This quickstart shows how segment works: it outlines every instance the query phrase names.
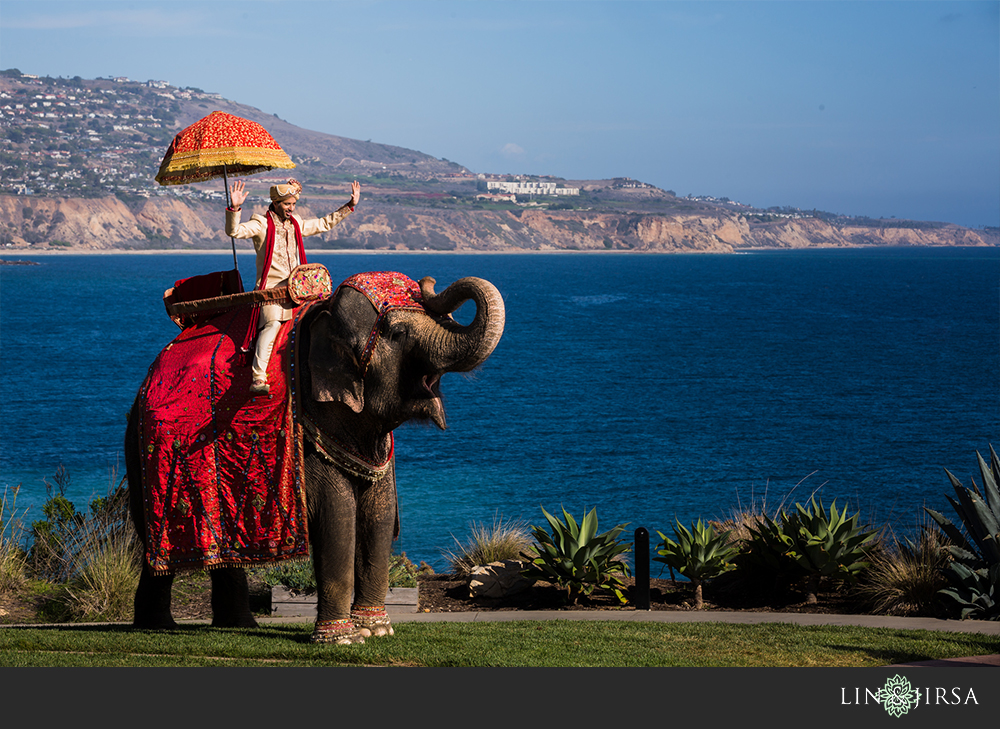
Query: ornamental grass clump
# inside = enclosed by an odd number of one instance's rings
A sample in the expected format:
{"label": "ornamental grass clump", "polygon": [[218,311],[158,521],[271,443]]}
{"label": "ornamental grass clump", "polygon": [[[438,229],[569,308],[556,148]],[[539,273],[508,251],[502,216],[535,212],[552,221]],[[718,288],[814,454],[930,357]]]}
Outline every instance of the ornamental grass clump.
{"label": "ornamental grass clump", "polygon": [[20,486],[9,489],[5,487],[3,496],[0,500],[0,594],[19,587],[25,582],[25,575],[26,555],[22,547],[23,527],[16,514],[16,502]]}
{"label": "ornamental grass clump", "polygon": [[510,560],[523,560],[522,554],[530,551],[532,547],[531,535],[526,524],[517,520],[507,520],[496,514],[491,525],[474,522],[470,527],[470,536],[464,543],[455,538],[456,550],[444,554],[453,573],[463,577],[469,577],[475,567]]}
{"label": "ornamental grass clump", "polygon": [[70,619],[113,621],[123,621],[132,619],[134,596],[139,582],[142,554],[139,542],[133,535],[116,530],[101,538],[92,535],[92,540],[81,548],[78,554],[75,575],[64,587],[64,593],[61,598]]}
{"label": "ornamental grass clump", "polygon": [[690,580],[694,587],[694,609],[703,609],[703,583],[735,568],[734,560],[740,551],[730,543],[731,534],[728,530],[717,534],[712,524],[704,524],[700,518],[690,531],[677,520],[674,527],[675,541],[658,531],[661,541],[654,560],[665,564]]}
{"label": "ornamental grass clump", "polygon": [[55,586],[46,602],[45,612],[54,620],[125,620],[131,617],[134,596],[141,570],[141,547],[128,512],[128,494],[121,482],[115,489],[116,474],[112,472],[108,497],[94,498],[86,512],[80,512],[65,494],[71,478],[65,468],[60,466],[55,475],[55,487],[45,480],[48,498],[42,508],[45,518],[32,522],[30,534],[32,543],[25,560],[26,570],[34,578]]}
{"label": "ornamental grass clump", "polygon": [[943,571],[951,585],[940,592],[960,618],[1000,620],[1000,486],[1000,461],[991,444],[990,449],[991,461],[989,466],[977,451],[977,458],[983,485],[982,489],[971,478],[972,488],[966,488],[950,471],[945,471],[958,498],[947,498],[962,522],[962,530],[937,511],[924,507],[951,542],[948,549],[953,559]]}
{"label": "ornamental grass clump", "polygon": [[64,619],[116,621],[127,620],[132,617],[134,596],[139,580],[143,555],[141,545],[128,514],[128,493],[120,486],[106,497],[98,498],[91,502],[88,512],[75,518],[76,528],[61,535],[60,544],[62,551],[58,556],[62,565],[61,572],[67,576],[57,600],[62,604]]}
{"label": "ornamental grass clump", "polygon": [[948,541],[940,532],[935,531],[928,525],[921,525],[916,539],[899,539],[894,536],[889,544],[884,538],[869,554],[870,566],[864,573],[858,585],[857,594],[861,601],[869,606],[873,613],[897,616],[920,616],[937,617],[940,609],[938,592],[947,585],[943,572],[950,559],[947,549]]}
{"label": "ornamental grass clump", "polygon": [[628,603],[622,578],[630,575],[629,567],[622,557],[632,549],[617,539],[627,524],[621,524],[604,533],[597,534],[598,521],[595,508],[586,514],[579,523],[563,508],[564,522],[541,509],[550,526],[551,534],[542,527],[532,526],[531,530],[536,541],[535,554],[523,554],[531,565],[521,573],[528,579],[548,581],[566,590],[567,603],[576,604],[581,596],[590,595],[596,588],[612,591],[622,604]]}

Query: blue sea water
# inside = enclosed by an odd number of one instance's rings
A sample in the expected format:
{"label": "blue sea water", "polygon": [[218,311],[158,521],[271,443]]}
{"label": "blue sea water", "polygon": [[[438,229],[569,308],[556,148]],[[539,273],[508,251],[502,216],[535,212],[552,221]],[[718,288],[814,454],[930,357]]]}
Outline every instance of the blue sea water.
{"label": "blue sea water", "polygon": [[[923,505],[949,513],[946,467],[966,482],[976,470],[975,451],[987,454],[1000,426],[1000,257],[998,249],[874,248],[866,249],[759,252],[731,255],[542,254],[508,255],[408,254],[312,254],[338,281],[362,270],[397,270],[412,277],[435,276],[439,291],[460,276],[480,276],[495,283],[505,298],[508,327],[493,357],[472,376],[449,374],[443,380],[449,430],[404,425],[396,433],[402,552],[442,569],[444,551],[467,537],[471,522],[491,523],[498,517],[542,525],[541,508],[558,513],[562,506],[577,517],[596,506],[602,530],[621,523],[669,533],[674,522],[724,517],[739,507],[806,501],[815,490],[824,499],[861,511],[863,520],[907,534],[922,520]],[[121,479],[125,417],[150,362],[178,331],[163,309],[162,293],[179,278],[233,267],[231,253],[38,256],[39,266],[0,267],[0,489],[21,485],[17,506],[35,520],[60,463],[72,477],[68,494],[81,508]],[[246,280],[253,277],[253,255],[240,254],[239,267]]]}

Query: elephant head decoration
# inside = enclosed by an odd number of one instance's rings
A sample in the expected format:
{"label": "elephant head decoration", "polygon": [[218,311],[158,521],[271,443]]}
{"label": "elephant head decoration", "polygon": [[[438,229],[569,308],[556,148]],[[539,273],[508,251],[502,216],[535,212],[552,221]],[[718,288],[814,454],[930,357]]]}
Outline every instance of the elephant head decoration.
{"label": "elephant head decoration", "polygon": [[[317,617],[312,642],[346,644],[394,632],[384,608],[392,543],[398,532],[393,431],[407,421],[428,421],[445,430],[446,420],[440,389],[442,376],[448,372],[468,372],[480,366],[493,352],[503,333],[505,318],[503,299],[493,284],[478,278],[459,278],[438,295],[431,277],[417,283],[395,272],[374,272],[351,277],[331,296],[300,309],[289,329],[293,391],[291,406],[304,515],[318,590]],[[169,603],[174,572],[187,566],[211,566],[213,624],[217,626],[255,626],[243,564],[252,564],[267,559],[178,565],[156,563],[147,527],[150,518],[149,463],[159,448],[175,463],[186,463],[175,439],[172,450],[155,443],[141,423],[151,414],[145,393],[156,362],[129,415],[125,446],[132,516],[147,551],[135,600],[134,626],[144,628],[174,627]],[[224,437],[218,424],[201,427],[193,441],[204,449]],[[458,324],[450,315],[467,300],[475,302],[476,314],[469,325]],[[171,479],[168,508],[187,514],[193,507],[174,493],[179,487]],[[175,535],[185,529],[166,515],[163,534]],[[233,409],[213,404],[213,414]],[[220,535],[212,533],[213,550]]]}

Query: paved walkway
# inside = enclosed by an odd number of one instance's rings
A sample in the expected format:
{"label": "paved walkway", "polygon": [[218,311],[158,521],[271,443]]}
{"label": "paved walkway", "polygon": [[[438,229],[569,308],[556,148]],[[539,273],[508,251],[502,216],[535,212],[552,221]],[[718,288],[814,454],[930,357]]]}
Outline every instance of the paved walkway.
{"label": "paved walkway", "polygon": [[[418,612],[418,588],[393,588],[386,597],[386,609],[394,622],[472,622],[534,620],[618,620],[636,622],[724,622],[741,624],[786,623],[805,625],[844,625],[904,629],[920,629],[951,632],[978,633],[1000,636],[1000,621],[944,620],[928,618],[903,618],[884,616],[734,611],[680,611],[597,610],[513,611]],[[316,616],[316,596],[296,596],[281,588],[273,588],[272,593],[272,617],[263,620],[286,622],[311,622]]]}
{"label": "paved walkway", "polygon": [[[976,633],[1000,636],[1000,621],[946,620],[927,618],[904,618],[885,616],[796,613],[698,611],[577,610],[555,611],[481,611],[459,612],[416,612],[406,606],[386,605],[386,609],[393,622],[506,622],[524,620],[553,620],[651,622],[674,623],[697,622],[722,622],[738,624],[783,623],[802,625],[846,625],[898,629],[919,629],[949,632]],[[313,621],[314,614],[259,618],[259,622],[299,623]]]}

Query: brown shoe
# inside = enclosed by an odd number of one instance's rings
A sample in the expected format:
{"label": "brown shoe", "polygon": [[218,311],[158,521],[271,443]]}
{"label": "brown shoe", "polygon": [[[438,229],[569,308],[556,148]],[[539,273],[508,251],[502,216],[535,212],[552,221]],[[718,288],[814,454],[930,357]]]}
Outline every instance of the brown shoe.
{"label": "brown shoe", "polygon": [[256,395],[264,395],[269,393],[269,384],[264,380],[256,380],[251,384],[250,393]]}

